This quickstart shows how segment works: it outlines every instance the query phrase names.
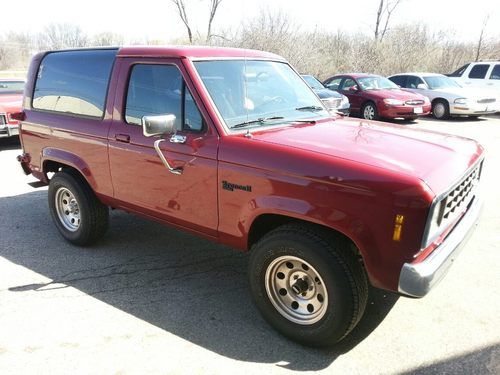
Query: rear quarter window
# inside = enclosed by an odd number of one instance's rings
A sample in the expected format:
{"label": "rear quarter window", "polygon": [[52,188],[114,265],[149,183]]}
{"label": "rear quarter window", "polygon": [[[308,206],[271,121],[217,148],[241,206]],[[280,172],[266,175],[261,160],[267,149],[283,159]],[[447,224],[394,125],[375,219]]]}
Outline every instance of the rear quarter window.
{"label": "rear quarter window", "polygon": [[52,52],[46,55],[41,62],[36,79],[32,105],[36,109],[99,118],[103,116],[108,85],[113,64],[118,50],[87,50]]}

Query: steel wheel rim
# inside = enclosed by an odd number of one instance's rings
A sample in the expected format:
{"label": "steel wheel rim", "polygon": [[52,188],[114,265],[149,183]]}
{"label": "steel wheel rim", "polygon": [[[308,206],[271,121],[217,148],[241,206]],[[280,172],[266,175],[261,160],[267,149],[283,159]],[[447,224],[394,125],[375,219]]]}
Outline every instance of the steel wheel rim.
{"label": "steel wheel rim", "polygon": [[370,105],[369,105],[365,107],[364,111],[364,115],[365,119],[372,120],[374,118],[375,114],[375,109]]}
{"label": "steel wheel rim", "polygon": [[439,118],[443,117],[445,112],[445,108],[443,104],[441,103],[437,103],[434,108],[434,113],[435,117]]}
{"label": "steel wheel rim", "polygon": [[74,232],[78,230],[81,221],[79,204],[74,195],[69,189],[62,187],[56,191],[55,198],[55,205],[57,214],[60,221],[63,226],[69,231]]}
{"label": "steel wheel rim", "polygon": [[307,262],[297,257],[291,256],[282,256],[272,261],[267,268],[265,276],[265,283],[266,291],[270,301],[279,313],[292,322],[303,325],[308,325],[313,324],[321,320],[327,311],[328,301],[328,295],[326,287],[319,273]]}

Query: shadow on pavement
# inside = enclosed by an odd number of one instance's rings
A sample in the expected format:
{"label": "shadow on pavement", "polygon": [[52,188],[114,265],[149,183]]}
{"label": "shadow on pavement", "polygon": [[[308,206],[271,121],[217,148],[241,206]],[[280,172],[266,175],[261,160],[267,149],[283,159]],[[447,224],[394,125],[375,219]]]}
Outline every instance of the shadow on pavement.
{"label": "shadow on pavement", "polygon": [[51,221],[47,207],[45,190],[0,199],[0,237],[2,241],[0,256],[49,278],[53,282],[24,285],[12,285],[7,289],[14,294],[32,290],[41,293],[70,286],[149,323],[214,352],[237,360],[275,364],[292,370],[313,371],[328,367],[337,357],[350,350],[362,341],[378,326],[394,305],[398,297],[379,290],[371,290],[369,302],[364,317],[349,337],[335,348],[318,350],[304,347],[283,338],[265,323],[252,303],[246,277],[247,255],[173,229],[113,210],[110,230],[103,241],[91,248],[78,248],[67,243],[60,237]]}
{"label": "shadow on pavement", "polygon": [[16,137],[0,138],[0,152],[3,151],[8,150],[21,149],[21,145],[20,142],[19,137],[15,136]]}
{"label": "shadow on pavement", "polygon": [[423,374],[430,375],[434,374],[438,375],[443,374],[500,374],[500,344],[498,343],[493,345],[458,356],[452,357],[442,361],[428,365],[424,365],[403,374]]}

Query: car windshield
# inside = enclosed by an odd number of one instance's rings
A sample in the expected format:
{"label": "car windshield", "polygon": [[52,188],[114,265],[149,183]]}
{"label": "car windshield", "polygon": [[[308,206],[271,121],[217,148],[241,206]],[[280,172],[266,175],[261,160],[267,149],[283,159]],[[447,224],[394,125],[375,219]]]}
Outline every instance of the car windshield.
{"label": "car windshield", "polygon": [[253,60],[215,60],[213,61],[198,61],[194,63],[196,69],[218,110],[226,124],[230,128],[255,127],[281,124],[294,121],[314,120],[330,116],[320,100],[307,85],[288,64],[280,62]]}
{"label": "car windshield", "polygon": [[7,80],[9,81],[1,80],[0,81],[0,94],[13,93],[22,93],[24,89],[25,82],[23,81],[15,81]]}
{"label": "car windshield", "polygon": [[437,89],[454,88],[461,87],[459,84],[452,79],[446,76],[427,76],[429,77],[424,77],[425,82],[426,82],[429,87],[429,88],[434,90]]}
{"label": "car windshield", "polygon": [[310,75],[302,75],[302,76],[309,86],[314,89],[323,89],[324,87],[322,83],[320,82],[314,77]]}
{"label": "car windshield", "polygon": [[371,90],[394,89],[398,89],[399,87],[387,78],[376,76],[371,77],[367,77],[357,78],[358,82],[362,89],[367,91]]}

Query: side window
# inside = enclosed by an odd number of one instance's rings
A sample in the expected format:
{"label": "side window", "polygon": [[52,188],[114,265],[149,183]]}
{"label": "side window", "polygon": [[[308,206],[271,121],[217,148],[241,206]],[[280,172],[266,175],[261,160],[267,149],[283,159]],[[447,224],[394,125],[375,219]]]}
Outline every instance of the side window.
{"label": "side window", "polygon": [[201,131],[203,127],[203,123],[202,118],[191,95],[186,87],[179,69],[173,65],[157,65],[139,64],[133,66],[129,81],[125,111],[125,119],[127,123],[135,125],[141,125],[142,117],[147,116],[170,114],[175,115],[176,119],[175,124],[177,130]]}
{"label": "side window", "polygon": [[417,86],[424,83],[419,77],[415,76],[408,76],[407,81],[406,87],[409,88],[413,89],[417,89]]}
{"label": "side window", "polygon": [[356,87],[357,86],[356,82],[352,79],[350,78],[346,78],[341,86],[341,90],[347,91],[351,89],[352,87]]}
{"label": "side window", "polygon": [[340,83],[342,79],[342,77],[338,78],[335,78],[331,80],[326,82],[325,85],[328,89],[333,90],[338,90],[340,85]]}
{"label": "side window", "polygon": [[496,65],[495,65],[491,73],[490,78],[490,79],[499,80],[500,80],[500,65],[498,64]]}
{"label": "side window", "polygon": [[53,52],[46,55],[41,62],[38,72],[33,97],[33,108],[42,110],[101,118],[103,116],[108,85],[112,68],[117,50],[112,50],[84,50]]}
{"label": "side window", "polygon": [[399,76],[395,76],[388,78],[397,85],[401,87],[406,87],[405,83],[406,79],[406,76],[400,75]]}
{"label": "side window", "polygon": [[485,64],[478,64],[474,66],[473,67],[470,72],[468,77],[474,79],[484,79],[489,68],[489,65]]}
{"label": "side window", "polygon": [[450,77],[461,77],[464,73],[470,64],[466,64],[458,69],[454,72],[448,75]]}

